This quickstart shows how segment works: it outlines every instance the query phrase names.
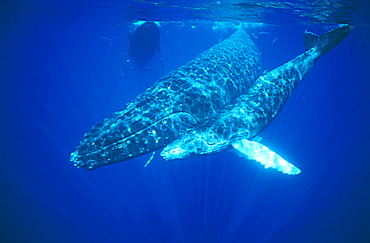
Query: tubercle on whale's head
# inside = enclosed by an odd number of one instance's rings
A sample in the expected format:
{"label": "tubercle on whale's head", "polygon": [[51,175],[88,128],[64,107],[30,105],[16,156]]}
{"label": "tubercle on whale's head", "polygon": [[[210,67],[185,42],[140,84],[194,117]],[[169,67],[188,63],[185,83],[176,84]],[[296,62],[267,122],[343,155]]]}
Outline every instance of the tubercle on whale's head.
{"label": "tubercle on whale's head", "polygon": [[212,131],[197,132],[192,130],[173,142],[166,146],[161,153],[161,156],[166,160],[184,159],[209,154],[216,153],[226,148],[228,145],[227,141],[220,138],[217,134]]}

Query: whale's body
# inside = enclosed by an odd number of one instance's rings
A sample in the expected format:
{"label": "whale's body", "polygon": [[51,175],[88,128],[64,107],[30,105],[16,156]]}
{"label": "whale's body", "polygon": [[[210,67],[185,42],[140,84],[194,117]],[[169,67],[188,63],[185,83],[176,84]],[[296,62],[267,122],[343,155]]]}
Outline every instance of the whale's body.
{"label": "whale's body", "polygon": [[158,81],[150,88],[140,95],[123,109],[114,113],[99,124],[95,126],[86,134],[75,151],[71,155],[71,160],[75,166],[90,169],[109,164],[115,163],[137,157],[164,147],[168,144],[181,136],[186,130],[204,122],[221,110],[250,88],[261,73],[261,60],[259,51],[244,29],[240,28],[232,36],[201,54],[195,59],[178,69],[171,72]]}
{"label": "whale's body", "polygon": [[305,44],[308,51],[279,67],[259,77],[255,84],[246,92],[220,112],[214,117],[188,131],[185,135],[171,143],[162,151],[161,155],[167,160],[180,159],[184,159],[191,156],[213,154],[233,147],[248,157],[262,163],[267,167],[273,167],[287,174],[298,174],[300,170],[287,162],[263,145],[250,140],[254,138],[275,119],[289,98],[295,88],[298,84],[311,69],[314,65],[318,58],[331,50],[345,38],[351,32],[351,27],[347,26],[343,26],[324,34],[319,37],[310,33],[305,33]]}

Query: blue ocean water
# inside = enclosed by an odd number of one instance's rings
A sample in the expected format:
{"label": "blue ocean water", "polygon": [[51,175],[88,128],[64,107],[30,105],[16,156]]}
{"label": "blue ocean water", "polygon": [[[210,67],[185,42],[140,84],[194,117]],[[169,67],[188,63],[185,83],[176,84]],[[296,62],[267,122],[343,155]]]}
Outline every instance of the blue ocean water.
{"label": "blue ocean water", "polygon": [[[310,4],[300,1],[293,2],[201,1],[165,1],[159,2],[135,1],[118,4],[106,1],[23,2],[0,4],[0,28],[2,35],[0,42],[1,111],[0,182],[0,242],[370,242],[370,210],[370,128],[370,82],[368,75],[370,60],[370,24],[367,5],[360,1],[314,1]],[[89,171],[75,168],[69,160],[70,155],[84,135],[91,127],[121,108],[162,76],[158,54],[148,65],[157,71],[131,70],[122,75],[122,68],[127,50],[128,34],[134,20],[155,20],[160,22],[161,44],[166,73],[177,68],[233,33],[237,24],[246,22],[262,55],[263,69],[270,70],[290,60],[305,51],[303,43],[303,32],[307,30],[320,34],[341,23],[352,23],[356,28],[339,46],[321,58],[297,88],[279,116],[261,135],[263,142],[303,170],[299,176],[288,176],[246,160],[230,152],[224,152],[210,156],[167,163],[157,153],[151,163],[143,168],[150,155]]]}

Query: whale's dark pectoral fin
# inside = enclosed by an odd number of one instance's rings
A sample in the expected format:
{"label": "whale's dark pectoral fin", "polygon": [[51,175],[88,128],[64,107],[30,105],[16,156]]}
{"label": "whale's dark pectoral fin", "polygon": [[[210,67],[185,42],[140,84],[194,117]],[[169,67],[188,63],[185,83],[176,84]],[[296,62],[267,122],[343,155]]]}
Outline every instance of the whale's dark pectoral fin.
{"label": "whale's dark pectoral fin", "polygon": [[250,141],[246,139],[242,139],[242,140],[232,143],[232,146],[244,156],[251,160],[255,160],[261,164],[266,168],[273,168],[285,174],[291,175],[295,175],[300,174],[301,170],[288,162],[264,145],[260,143],[254,141]]}

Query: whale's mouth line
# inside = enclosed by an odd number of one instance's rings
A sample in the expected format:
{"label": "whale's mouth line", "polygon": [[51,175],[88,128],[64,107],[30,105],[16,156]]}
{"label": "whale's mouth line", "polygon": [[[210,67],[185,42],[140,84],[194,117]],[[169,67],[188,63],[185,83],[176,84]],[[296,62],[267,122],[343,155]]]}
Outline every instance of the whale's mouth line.
{"label": "whale's mouth line", "polygon": [[[161,156],[166,160],[183,159],[188,156],[192,154],[193,151],[195,156],[199,156],[217,153],[218,152],[229,147],[231,143],[229,138],[210,144],[203,138],[198,137],[198,138],[191,137],[187,137],[185,141],[181,141],[180,143],[176,144],[172,143],[165,147],[161,153]],[[185,147],[189,145],[193,144],[194,147],[201,147],[203,148],[203,152],[196,152],[191,150],[187,150]],[[202,145],[194,145],[198,143],[198,142]],[[181,137],[180,140],[182,139]]]}
{"label": "whale's mouth line", "polygon": [[76,156],[82,157],[84,156],[88,156],[99,153],[104,150],[105,150],[110,147],[122,143],[126,140],[130,139],[143,132],[153,126],[174,115],[180,115],[182,114],[188,116],[192,122],[186,121],[181,121],[181,124],[189,124],[192,126],[194,126],[199,123],[197,119],[191,114],[187,112],[183,111],[176,111],[178,112],[174,112],[170,113],[163,117],[155,121],[149,125],[137,131],[126,137],[116,141],[106,146],[102,147],[101,146],[98,150],[87,153],[82,154],[76,151],[77,152]]}

